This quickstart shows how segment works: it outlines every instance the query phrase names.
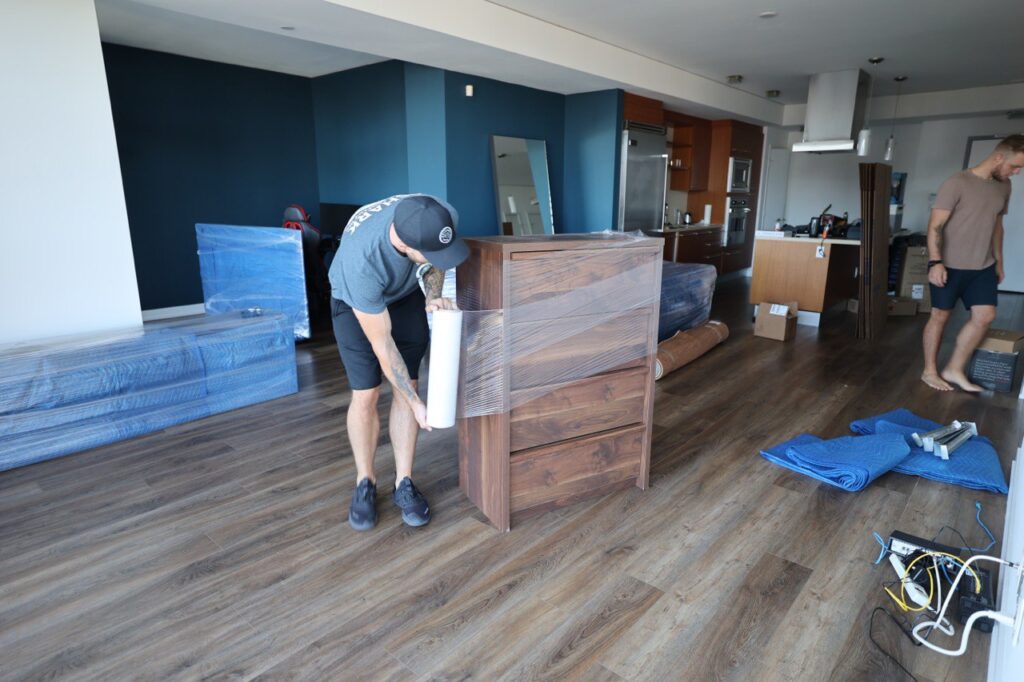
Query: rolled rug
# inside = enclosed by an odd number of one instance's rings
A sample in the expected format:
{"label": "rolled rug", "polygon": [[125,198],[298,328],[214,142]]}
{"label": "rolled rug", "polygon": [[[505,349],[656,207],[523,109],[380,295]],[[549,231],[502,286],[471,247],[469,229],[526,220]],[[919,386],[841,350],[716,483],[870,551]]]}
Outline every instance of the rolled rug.
{"label": "rolled rug", "polygon": [[658,345],[655,367],[655,380],[659,379],[666,375],[695,360],[728,338],[729,332],[727,325],[719,321],[712,320],[695,328],[678,332]]}

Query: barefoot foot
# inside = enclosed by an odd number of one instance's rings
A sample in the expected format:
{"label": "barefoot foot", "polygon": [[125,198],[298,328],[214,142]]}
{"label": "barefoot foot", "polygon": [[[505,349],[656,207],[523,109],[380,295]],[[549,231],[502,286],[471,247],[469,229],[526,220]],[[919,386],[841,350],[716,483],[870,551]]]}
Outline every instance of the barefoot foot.
{"label": "barefoot foot", "polygon": [[980,393],[984,390],[983,387],[977,385],[969,381],[969,380],[963,372],[955,372],[946,368],[941,374],[941,378],[969,393]]}
{"label": "barefoot foot", "polygon": [[932,388],[941,391],[952,391],[953,387],[945,381],[936,373],[925,372],[921,376],[922,381]]}

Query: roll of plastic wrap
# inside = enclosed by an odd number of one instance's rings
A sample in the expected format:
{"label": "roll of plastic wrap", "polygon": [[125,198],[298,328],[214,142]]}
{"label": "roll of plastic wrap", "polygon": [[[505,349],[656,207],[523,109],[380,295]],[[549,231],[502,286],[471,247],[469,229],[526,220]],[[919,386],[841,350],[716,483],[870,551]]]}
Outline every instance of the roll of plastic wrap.
{"label": "roll of plastic wrap", "polygon": [[707,225],[711,225],[712,215],[712,204],[705,204],[704,208],[703,223]]}
{"label": "roll of plastic wrap", "polygon": [[462,326],[462,311],[440,310],[433,313],[432,325],[427,405],[427,422],[433,428],[449,428],[455,425]]}

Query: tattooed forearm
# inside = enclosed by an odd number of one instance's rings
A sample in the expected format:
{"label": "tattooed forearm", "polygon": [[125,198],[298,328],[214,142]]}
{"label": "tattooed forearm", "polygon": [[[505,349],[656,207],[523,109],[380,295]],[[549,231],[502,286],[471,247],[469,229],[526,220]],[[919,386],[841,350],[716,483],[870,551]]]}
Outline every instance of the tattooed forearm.
{"label": "tattooed forearm", "polygon": [[440,298],[442,294],[445,276],[445,271],[432,267],[424,274],[423,279],[425,291],[425,297],[427,301]]}
{"label": "tattooed forearm", "polygon": [[395,389],[405,398],[410,405],[415,405],[419,398],[414,387],[403,358],[393,339],[388,338],[386,351],[388,362],[382,364],[382,368]]}

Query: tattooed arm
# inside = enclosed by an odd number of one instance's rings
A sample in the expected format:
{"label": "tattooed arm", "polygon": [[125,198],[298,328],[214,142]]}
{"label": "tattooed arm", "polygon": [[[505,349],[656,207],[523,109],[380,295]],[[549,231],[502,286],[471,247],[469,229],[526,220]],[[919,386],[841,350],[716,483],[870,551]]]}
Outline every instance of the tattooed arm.
{"label": "tattooed arm", "polygon": [[442,298],[442,294],[445,276],[445,271],[432,267],[427,270],[422,279],[425,291],[426,307],[427,312],[433,312],[440,309],[451,310],[457,309],[453,300]]}
{"label": "tattooed arm", "polygon": [[[951,214],[951,211],[942,209],[932,209],[929,220],[927,237],[929,260],[942,261],[942,242],[943,236],[942,231]],[[937,287],[943,287],[947,279],[946,267],[941,262],[928,269],[928,277],[930,282]]]}
{"label": "tattooed arm", "polygon": [[391,335],[391,322],[389,313],[386,309],[380,313],[372,314],[354,310],[355,315],[368,339],[380,364],[384,374],[392,385],[396,394],[400,395],[411,408],[420,427],[429,430],[426,420],[426,407],[418,395],[410,377],[404,361]]}

